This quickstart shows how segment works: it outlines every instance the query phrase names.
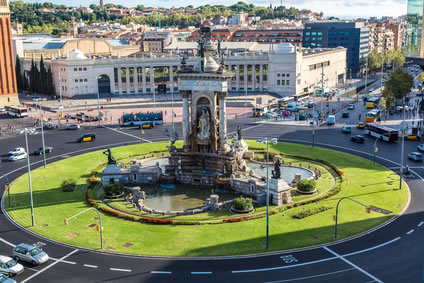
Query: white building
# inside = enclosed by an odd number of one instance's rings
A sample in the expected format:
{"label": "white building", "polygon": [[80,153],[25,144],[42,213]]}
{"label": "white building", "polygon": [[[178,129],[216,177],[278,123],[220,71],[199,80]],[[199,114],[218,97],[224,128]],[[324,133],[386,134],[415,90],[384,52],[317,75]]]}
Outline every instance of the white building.
{"label": "white building", "polygon": [[[154,55],[124,56],[92,56],[75,49],[63,56],[45,60],[45,64],[51,66],[56,93],[68,98],[80,95],[91,95],[99,93],[121,95],[130,95],[142,93],[154,93],[166,86],[168,92],[178,91],[178,82],[175,76],[181,65],[181,58],[172,53],[158,57]],[[288,96],[307,91],[312,92],[315,86],[321,86],[322,80],[326,89],[335,87],[344,82],[346,65],[346,49],[342,48],[328,49],[303,49],[287,43],[276,45],[268,45],[269,51],[257,51],[237,52],[233,53],[225,59],[226,68],[234,73],[234,78],[229,80],[229,91],[252,92],[268,91],[284,96]],[[197,57],[189,57],[187,64],[200,69],[201,58]],[[22,61],[23,71],[28,75],[31,67],[31,59],[25,57]],[[162,78],[155,78],[155,72],[160,74]]]}

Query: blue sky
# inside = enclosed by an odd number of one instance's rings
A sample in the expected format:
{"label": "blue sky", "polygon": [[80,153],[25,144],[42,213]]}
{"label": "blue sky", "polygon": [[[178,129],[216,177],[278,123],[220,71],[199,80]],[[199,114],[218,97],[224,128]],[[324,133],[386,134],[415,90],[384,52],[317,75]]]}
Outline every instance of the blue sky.
{"label": "blue sky", "polygon": [[[323,11],[325,16],[335,16],[343,18],[351,18],[362,17],[367,18],[371,16],[398,16],[406,14],[407,7],[407,0],[282,0],[283,6],[292,6],[301,9],[310,9],[317,12]],[[155,2],[155,6],[167,7],[178,6],[184,6],[191,5],[196,6],[208,4],[220,4],[231,5],[239,0],[230,1],[226,0],[181,0],[177,2],[172,0],[157,0],[153,2],[146,1],[110,0],[103,0],[107,3],[121,4],[125,6],[135,6],[139,4],[148,6]],[[65,0],[45,0],[53,3],[80,6],[78,5],[87,6],[94,3],[98,5],[99,1],[87,0],[79,0],[70,2]],[[268,4],[279,5],[281,1],[259,0],[245,0],[244,2],[262,6],[270,6]],[[44,0],[31,0],[27,2],[44,2]]]}

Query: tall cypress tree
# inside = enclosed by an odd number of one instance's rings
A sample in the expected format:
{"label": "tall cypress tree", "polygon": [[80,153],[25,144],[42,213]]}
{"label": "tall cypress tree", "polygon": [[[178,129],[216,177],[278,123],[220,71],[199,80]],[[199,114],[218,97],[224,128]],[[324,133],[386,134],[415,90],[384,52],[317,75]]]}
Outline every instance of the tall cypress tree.
{"label": "tall cypress tree", "polygon": [[52,75],[51,66],[49,65],[47,73],[47,77],[48,93],[49,95],[53,95],[55,94],[55,90],[53,84],[53,79]]}
{"label": "tall cypress tree", "polygon": [[41,93],[47,93],[47,76],[45,67],[44,62],[43,56],[41,55],[40,63],[40,67],[38,76],[37,87],[37,91]]}
{"label": "tall cypress tree", "polygon": [[18,90],[22,90],[23,89],[23,85],[21,71],[21,64],[19,59],[19,55],[16,56],[16,61],[15,68],[17,84]]}
{"label": "tall cypress tree", "polygon": [[32,57],[30,73],[30,78],[29,76],[30,82],[29,89],[34,92],[36,87],[36,66],[33,58]]}

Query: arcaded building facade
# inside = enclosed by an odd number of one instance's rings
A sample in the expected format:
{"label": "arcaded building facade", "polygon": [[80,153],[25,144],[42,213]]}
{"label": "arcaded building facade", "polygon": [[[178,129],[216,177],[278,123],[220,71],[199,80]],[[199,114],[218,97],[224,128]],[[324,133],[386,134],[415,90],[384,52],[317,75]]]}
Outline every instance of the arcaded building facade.
{"label": "arcaded building facade", "polygon": [[19,104],[17,92],[17,88],[15,71],[11,29],[10,14],[8,4],[8,0],[0,0],[0,106],[10,105],[15,104]]}

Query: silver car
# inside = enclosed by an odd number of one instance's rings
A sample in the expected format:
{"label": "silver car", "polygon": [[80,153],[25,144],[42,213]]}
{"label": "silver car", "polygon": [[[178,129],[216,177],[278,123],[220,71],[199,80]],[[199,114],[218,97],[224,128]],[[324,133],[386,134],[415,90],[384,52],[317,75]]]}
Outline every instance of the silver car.
{"label": "silver car", "polygon": [[18,245],[13,249],[13,253],[12,257],[16,260],[20,260],[28,262],[34,265],[36,265],[44,263],[48,261],[49,257],[41,248],[31,245],[22,243]]}
{"label": "silver car", "polygon": [[16,281],[3,274],[0,274],[0,283],[16,283]]}
{"label": "silver car", "polygon": [[13,259],[9,257],[0,255],[0,272],[4,274],[6,274],[10,277],[21,273],[24,271],[24,267]]}

